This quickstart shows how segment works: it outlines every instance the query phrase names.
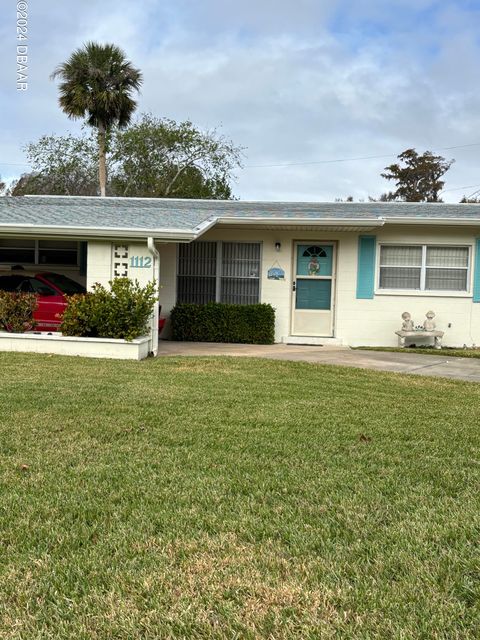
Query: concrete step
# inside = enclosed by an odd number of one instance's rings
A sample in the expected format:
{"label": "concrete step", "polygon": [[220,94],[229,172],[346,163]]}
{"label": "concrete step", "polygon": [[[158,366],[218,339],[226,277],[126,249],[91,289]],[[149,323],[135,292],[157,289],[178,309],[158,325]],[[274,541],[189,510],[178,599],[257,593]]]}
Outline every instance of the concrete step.
{"label": "concrete step", "polygon": [[284,336],[282,339],[282,343],[290,345],[301,345],[324,346],[343,346],[343,339],[334,337],[303,336]]}

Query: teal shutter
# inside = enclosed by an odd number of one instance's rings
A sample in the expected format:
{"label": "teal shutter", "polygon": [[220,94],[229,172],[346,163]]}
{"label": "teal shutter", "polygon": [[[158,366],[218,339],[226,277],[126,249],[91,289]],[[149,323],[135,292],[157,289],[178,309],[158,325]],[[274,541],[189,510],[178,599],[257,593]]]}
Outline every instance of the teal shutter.
{"label": "teal shutter", "polygon": [[473,293],[473,303],[480,303],[480,238],[477,238],[475,245],[474,270]]}
{"label": "teal shutter", "polygon": [[375,279],[375,266],[376,240],[376,236],[359,236],[358,245],[357,289],[356,295],[357,299],[373,299],[374,295]]}
{"label": "teal shutter", "polygon": [[81,276],[87,276],[87,262],[88,242],[79,242],[79,268]]}

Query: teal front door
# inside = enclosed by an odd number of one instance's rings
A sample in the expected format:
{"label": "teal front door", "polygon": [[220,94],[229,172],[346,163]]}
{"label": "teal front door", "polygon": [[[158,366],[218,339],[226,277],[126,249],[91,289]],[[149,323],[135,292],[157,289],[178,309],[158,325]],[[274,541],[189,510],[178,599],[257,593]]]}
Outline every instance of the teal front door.
{"label": "teal front door", "polygon": [[292,308],[292,334],[302,336],[333,336],[333,316],[335,253],[335,247],[334,243],[296,242],[294,253],[294,272]]}

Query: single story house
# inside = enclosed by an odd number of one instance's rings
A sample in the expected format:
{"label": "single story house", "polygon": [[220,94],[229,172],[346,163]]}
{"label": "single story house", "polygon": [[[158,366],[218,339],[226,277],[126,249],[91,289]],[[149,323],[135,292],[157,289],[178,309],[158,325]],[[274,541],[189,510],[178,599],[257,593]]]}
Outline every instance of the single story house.
{"label": "single story house", "polygon": [[392,346],[398,343],[394,332],[401,327],[401,314],[408,310],[415,324],[421,324],[430,308],[436,313],[437,327],[445,332],[444,344],[452,346],[480,345],[480,204],[371,203],[303,203],[46,196],[0,197],[0,271],[19,264],[36,271],[49,270],[67,274],[90,287],[96,282],[107,284],[110,279],[124,275],[143,283],[153,279],[159,281],[162,313],[166,318],[177,301],[203,303],[210,301],[245,304],[263,302],[272,304],[276,311],[276,341],[309,344],[379,345]]}

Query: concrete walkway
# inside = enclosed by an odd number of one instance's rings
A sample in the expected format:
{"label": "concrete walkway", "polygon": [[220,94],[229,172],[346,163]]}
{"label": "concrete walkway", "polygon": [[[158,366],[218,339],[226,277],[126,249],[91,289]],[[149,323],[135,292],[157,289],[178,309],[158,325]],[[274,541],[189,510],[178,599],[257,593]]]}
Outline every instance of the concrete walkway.
{"label": "concrete walkway", "polygon": [[408,352],[403,353],[354,350],[343,347],[296,346],[280,344],[270,345],[254,345],[207,343],[187,343],[164,341],[159,342],[159,357],[166,356],[237,356],[263,358],[279,360],[302,361],[313,363],[337,365],[428,376],[439,376],[476,382],[480,382],[480,359],[461,358],[438,355],[426,355]]}

